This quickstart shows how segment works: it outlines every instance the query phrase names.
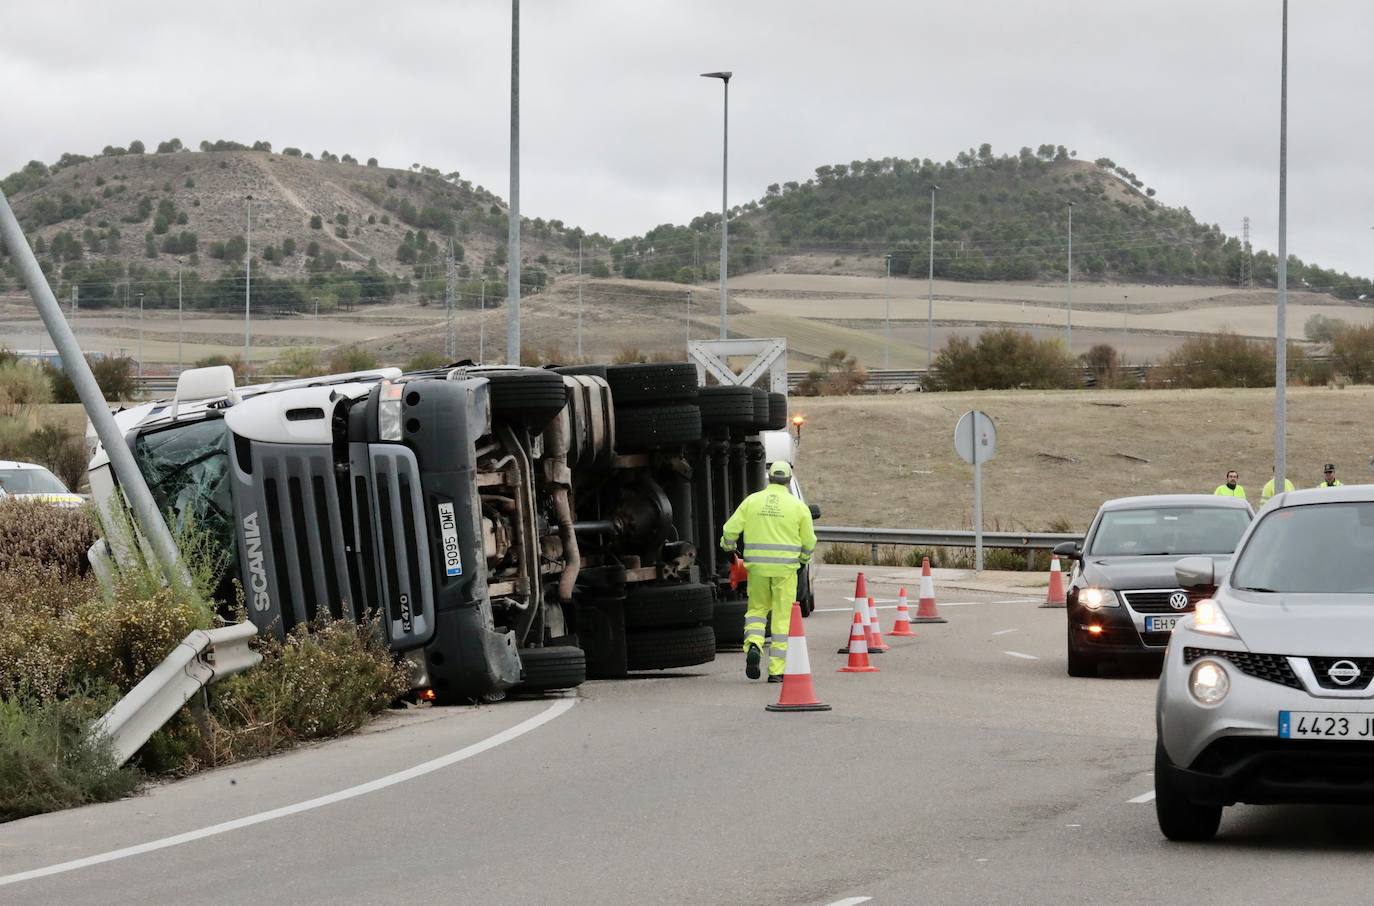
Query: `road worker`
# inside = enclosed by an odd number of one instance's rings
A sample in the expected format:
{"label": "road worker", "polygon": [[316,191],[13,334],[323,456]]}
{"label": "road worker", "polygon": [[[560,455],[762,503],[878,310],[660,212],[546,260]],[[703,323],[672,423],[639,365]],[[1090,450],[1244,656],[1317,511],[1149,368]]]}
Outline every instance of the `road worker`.
{"label": "road worker", "polygon": [[768,682],[782,682],[792,607],[797,598],[797,573],[800,567],[810,562],[816,542],[811,512],[789,489],[793,473],[789,462],[777,461],[768,468],[768,487],[747,496],[724,525],[720,546],[727,551],[734,551],[742,532],[744,564],[747,570],[748,605],[745,619],[744,650],[746,654],[746,675],[751,679],[759,679],[766,625],[771,617],[771,641],[768,674]]}
{"label": "road worker", "polygon": [[1326,463],[1323,469],[1323,479],[1316,487],[1338,487],[1344,485],[1341,481],[1335,477],[1335,466],[1331,463]]}
{"label": "road worker", "polygon": [[1234,469],[1227,472],[1225,478],[1225,483],[1217,487],[1213,493],[1217,496],[1224,496],[1235,497],[1243,499],[1246,497],[1245,489],[1238,484],[1238,472]]}
{"label": "road worker", "polygon": [[[1261,505],[1267,504],[1270,499],[1275,494],[1275,481],[1272,477],[1263,487],[1261,497]],[[1292,481],[1284,478],[1284,492],[1290,492],[1294,490],[1294,485]]]}

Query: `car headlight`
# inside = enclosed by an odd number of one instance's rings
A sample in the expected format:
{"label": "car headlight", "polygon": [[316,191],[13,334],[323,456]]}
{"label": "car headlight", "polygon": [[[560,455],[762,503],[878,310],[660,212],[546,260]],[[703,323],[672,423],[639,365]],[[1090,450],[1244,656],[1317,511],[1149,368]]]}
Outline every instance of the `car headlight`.
{"label": "car headlight", "polygon": [[1103,607],[1114,607],[1119,606],[1119,601],[1115,592],[1110,589],[1094,587],[1085,587],[1079,591],[1078,598],[1079,603],[1091,610],[1097,610]]}
{"label": "car headlight", "polygon": [[1232,638],[1238,638],[1236,632],[1217,602],[1211,599],[1203,599],[1197,603],[1194,613],[1193,628],[1197,631],[1218,636]]}
{"label": "car headlight", "polygon": [[1195,665],[1190,673],[1189,688],[1194,699],[1203,705],[1214,705],[1219,703],[1228,695],[1230,684],[1226,669],[1218,662],[1213,660],[1202,660]]}

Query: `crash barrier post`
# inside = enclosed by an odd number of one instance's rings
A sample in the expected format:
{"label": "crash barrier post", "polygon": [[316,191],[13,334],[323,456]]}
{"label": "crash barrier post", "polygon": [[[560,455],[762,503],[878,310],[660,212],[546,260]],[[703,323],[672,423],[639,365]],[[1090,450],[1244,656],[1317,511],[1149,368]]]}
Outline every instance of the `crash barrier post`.
{"label": "crash barrier post", "polygon": [[815,694],[804,632],[800,604],[794,601],[788,635],[788,644],[781,691],[778,703],[765,706],[767,711],[830,711],[831,705],[820,703]]}
{"label": "crash barrier post", "polygon": [[110,741],[118,764],[122,765],[196,693],[209,684],[244,671],[261,662],[262,656],[249,648],[248,643],[257,633],[257,627],[248,621],[216,629],[193,631],[156,667],[126,695],[92,725],[91,735],[106,736]]}
{"label": "crash barrier post", "polygon": [[1066,606],[1066,594],[1059,559],[1057,555],[1052,558],[1046,600],[1040,607],[1053,608]]}
{"label": "crash barrier post", "polygon": [[924,624],[949,622],[945,618],[939,615],[936,603],[933,578],[928,557],[923,557],[920,589],[917,612],[915,622]]}

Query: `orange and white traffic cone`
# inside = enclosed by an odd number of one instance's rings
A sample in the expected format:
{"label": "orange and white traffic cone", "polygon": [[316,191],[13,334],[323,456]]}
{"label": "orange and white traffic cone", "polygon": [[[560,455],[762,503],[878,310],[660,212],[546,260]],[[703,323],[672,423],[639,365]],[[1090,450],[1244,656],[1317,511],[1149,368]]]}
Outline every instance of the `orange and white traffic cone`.
{"label": "orange and white traffic cone", "polygon": [[881,633],[877,609],[873,597],[867,598],[867,604],[871,628],[870,650],[876,653],[882,653],[890,650],[883,640]]}
{"label": "orange and white traffic cone", "polygon": [[1058,555],[1052,557],[1046,601],[1040,606],[1046,608],[1066,607],[1066,594]]}
{"label": "orange and white traffic cone", "polygon": [[914,622],[918,623],[946,623],[948,620],[939,615],[936,605],[933,578],[928,557],[923,557],[920,590],[917,612]]}
{"label": "orange and white traffic cone", "polygon": [[765,705],[767,711],[831,711],[831,706],[820,702],[815,695],[804,631],[800,605],[794,601],[788,635],[788,644],[780,698],[776,704]]}
{"label": "orange and white traffic cone", "polygon": [[855,612],[851,630],[848,665],[839,668],[838,672],[877,672],[879,668],[870,664],[868,648],[864,635],[862,619],[859,614]]}
{"label": "orange and white traffic cone", "polygon": [[894,625],[889,635],[896,637],[913,637],[917,635],[911,628],[906,590],[903,586],[899,591],[896,613]]}
{"label": "orange and white traffic cone", "polygon": [[[869,634],[867,610],[859,603],[868,598],[864,573],[860,571],[856,576],[854,596],[850,599],[854,604],[855,612],[861,614],[865,629],[866,638]],[[836,652],[840,654],[846,654],[849,649],[847,637],[844,643]]]}

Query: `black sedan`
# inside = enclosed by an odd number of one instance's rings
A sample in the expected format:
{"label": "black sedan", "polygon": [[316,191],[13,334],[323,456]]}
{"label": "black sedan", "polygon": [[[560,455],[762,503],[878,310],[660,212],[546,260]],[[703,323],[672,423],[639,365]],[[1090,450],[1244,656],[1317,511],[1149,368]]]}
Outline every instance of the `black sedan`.
{"label": "black sedan", "polygon": [[1254,514],[1246,500],[1213,495],[1161,495],[1114,499],[1102,504],[1082,544],[1068,541],[1054,549],[1057,555],[1074,560],[1067,595],[1067,674],[1075,677],[1096,676],[1100,662],[1145,657],[1159,661],[1178,618],[1192,612],[1196,602],[1211,595],[1211,587],[1179,588],[1173,565],[1185,556],[1206,555],[1224,569]]}

